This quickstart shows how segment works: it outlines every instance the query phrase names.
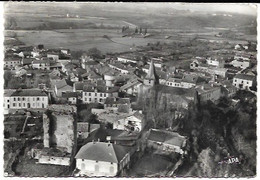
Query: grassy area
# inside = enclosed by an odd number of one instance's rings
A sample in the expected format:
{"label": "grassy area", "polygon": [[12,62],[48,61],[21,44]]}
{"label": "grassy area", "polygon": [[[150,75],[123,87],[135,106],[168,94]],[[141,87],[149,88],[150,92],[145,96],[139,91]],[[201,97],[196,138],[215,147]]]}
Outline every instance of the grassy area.
{"label": "grassy area", "polygon": [[173,165],[173,162],[171,162],[166,158],[162,156],[153,154],[145,154],[142,158],[137,161],[130,170],[128,175],[132,177],[136,177],[155,176],[160,176],[158,175],[164,176],[166,173],[168,168]]}

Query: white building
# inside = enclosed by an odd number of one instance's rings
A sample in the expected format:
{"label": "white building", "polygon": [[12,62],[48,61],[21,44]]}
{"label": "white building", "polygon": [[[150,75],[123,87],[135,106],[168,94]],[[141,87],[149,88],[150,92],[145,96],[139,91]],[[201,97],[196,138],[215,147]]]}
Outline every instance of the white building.
{"label": "white building", "polygon": [[118,97],[118,95],[119,87],[110,87],[112,88],[102,86],[102,87],[89,86],[84,89],[83,90],[82,95],[82,99],[83,103],[99,103],[104,104],[106,98],[109,97]]}
{"label": "white building", "polygon": [[224,67],[225,61],[222,59],[218,59],[209,57],[211,58],[207,59],[206,60],[206,61],[208,65],[222,68]]}
{"label": "white building", "polygon": [[[39,89],[19,89],[17,90],[11,94],[9,98],[5,98],[6,102],[5,103],[7,104],[4,106],[8,108],[6,109],[26,109],[30,108],[37,109],[47,108],[48,104],[48,97],[47,93]],[[9,103],[8,101],[9,99]]]}
{"label": "white building", "polygon": [[238,59],[236,59],[231,62],[231,63],[234,67],[238,67],[243,69],[247,68],[251,66],[251,62],[248,60]]}
{"label": "white building", "polygon": [[4,68],[6,68],[10,69],[15,67],[16,66],[21,65],[22,58],[14,57],[7,57],[9,58],[5,58],[4,61]]}
{"label": "white building", "polygon": [[113,124],[113,129],[123,130],[132,131],[140,132],[144,127],[145,125],[144,119],[144,115],[138,112],[135,112],[135,113],[124,118],[120,119],[114,123]]}
{"label": "white building", "polygon": [[248,75],[244,74],[237,74],[233,79],[233,85],[240,89],[243,89],[247,90],[252,87],[255,86],[256,82],[256,80],[255,76]]}
{"label": "white building", "polygon": [[98,176],[113,177],[119,174],[125,167],[129,165],[130,161],[130,157],[129,148],[122,146],[114,144],[102,142],[89,142],[81,148],[75,157],[76,159],[76,168],[79,172],[75,175],[78,176],[87,176],[89,177]]}

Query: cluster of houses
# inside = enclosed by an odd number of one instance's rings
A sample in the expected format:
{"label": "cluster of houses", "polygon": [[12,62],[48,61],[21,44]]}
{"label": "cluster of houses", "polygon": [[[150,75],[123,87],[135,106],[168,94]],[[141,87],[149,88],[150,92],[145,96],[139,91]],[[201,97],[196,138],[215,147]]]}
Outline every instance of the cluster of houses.
{"label": "cluster of houses", "polygon": [[[179,68],[165,68],[165,59],[158,57],[151,58],[147,60],[128,57],[121,55],[115,58],[109,58],[97,60],[87,56],[82,57],[80,61],[71,60],[70,51],[66,49],[52,50],[46,50],[43,45],[9,50],[12,55],[5,58],[4,63],[4,69],[20,71],[44,69],[50,78],[50,88],[41,83],[38,88],[24,89],[4,89],[4,108],[5,114],[12,113],[18,110],[30,110],[43,111],[44,143],[32,149],[31,155],[40,163],[71,166],[76,158],[75,176],[115,176],[121,173],[130,166],[132,156],[146,147],[151,147],[167,153],[174,152],[180,154],[187,153],[185,149],[187,138],[178,133],[167,130],[153,129],[145,129],[148,119],[143,110],[134,106],[142,101],[149,105],[152,99],[156,99],[158,107],[163,106],[163,102],[167,103],[167,107],[175,108],[175,116],[179,118],[183,115],[182,109],[188,110],[190,104],[205,103],[209,101],[216,103],[223,97],[232,98],[239,89],[251,91],[256,84],[256,79],[253,71],[245,71],[252,66],[252,56],[244,56],[242,51],[238,51],[230,63],[218,57],[197,57],[192,60],[189,72]],[[74,115],[78,111],[75,105],[99,103],[103,108],[92,108],[91,113],[95,115],[100,124],[96,124],[78,121]],[[230,65],[241,69],[230,78]],[[76,149],[79,140],[86,143]],[[111,125],[111,128],[107,128],[102,125]],[[56,128],[50,131],[54,123]],[[146,132],[146,138],[143,137]]]}

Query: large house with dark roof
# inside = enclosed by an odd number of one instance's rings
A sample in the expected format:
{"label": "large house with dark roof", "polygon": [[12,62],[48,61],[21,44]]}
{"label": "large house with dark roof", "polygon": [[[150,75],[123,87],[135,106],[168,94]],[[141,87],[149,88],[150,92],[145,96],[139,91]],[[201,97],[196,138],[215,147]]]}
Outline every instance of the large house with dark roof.
{"label": "large house with dark roof", "polygon": [[130,159],[130,151],[128,147],[123,146],[115,144],[102,142],[89,142],[81,148],[75,157],[76,161],[76,168],[79,172],[78,171],[77,175],[82,176],[90,176],[88,177],[98,176],[113,177],[119,174],[125,167],[129,165]]}

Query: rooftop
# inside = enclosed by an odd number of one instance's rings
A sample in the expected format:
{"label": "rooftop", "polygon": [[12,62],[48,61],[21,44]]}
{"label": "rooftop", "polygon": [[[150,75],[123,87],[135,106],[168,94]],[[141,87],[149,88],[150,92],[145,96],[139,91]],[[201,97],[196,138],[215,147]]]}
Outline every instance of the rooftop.
{"label": "rooftop", "polygon": [[19,89],[15,91],[11,96],[47,96],[47,93],[42,90],[38,89]]}
{"label": "rooftop", "polygon": [[183,144],[186,139],[185,137],[180,135],[176,132],[173,132],[165,130],[151,129],[148,138],[148,140],[154,141],[177,146],[182,147]]}
{"label": "rooftop", "polygon": [[129,151],[130,150],[126,147],[114,144],[102,142],[89,142],[81,148],[75,157],[77,159],[85,159],[97,161],[111,162],[115,163],[119,163],[125,156]]}
{"label": "rooftop", "polygon": [[242,79],[249,80],[253,81],[255,78],[255,76],[244,74],[235,74],[237,75],[233,78]]}

